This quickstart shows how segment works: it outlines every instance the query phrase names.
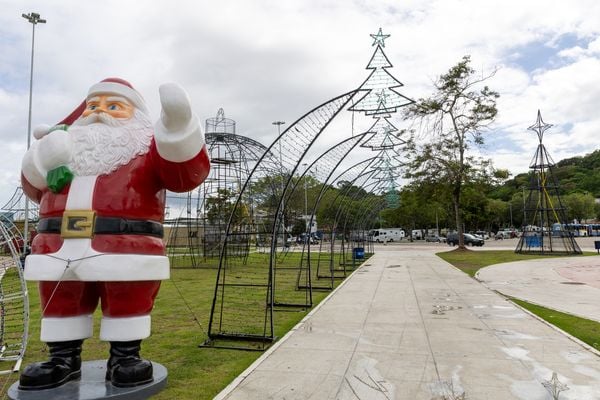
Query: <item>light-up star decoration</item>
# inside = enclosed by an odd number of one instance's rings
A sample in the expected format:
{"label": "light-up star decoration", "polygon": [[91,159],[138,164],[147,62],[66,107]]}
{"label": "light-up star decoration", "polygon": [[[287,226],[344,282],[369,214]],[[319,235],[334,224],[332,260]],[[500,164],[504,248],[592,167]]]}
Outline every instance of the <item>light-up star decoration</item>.
{"label": "light-up star decoration", "polygon": [[385,46],[384,40],[391,36],[389,34],[385,36],[382,32],[382,28],[379,28],[379,30],[377,34],[370,34],[370,35],[374,40],[372,46],[378,45],[382,47],[386,47]]}
{"label": "light-up star decoration", "polygon": [[543,121],[542,119],[540,110],[538,110],[537,119],[536,123],[529,127],[528,126],[528,130],[531,130],[536,132],[538,136],[540,143],[541,143],[543,138],[544,132],[553,126],[552,124],[548,124]]}
{"label": "light-up star decoration", "polygon": [[556,372],[553,372],[551,380],[547,381],[543,381],[542,384],[550,393],[553,396],[553,400],[558,400],[561,392],[569,390],[569,387],[565,384],[561,383],[558,379]]}
{"label": "light-up star decoration", "polygon": [[376,95],[378,98],[378,103],[381,108],[385,108],[386,104],[386,101],[389,96],[390,95],[385,92],[385,89],[381,89],[380,91],[376,93]]}

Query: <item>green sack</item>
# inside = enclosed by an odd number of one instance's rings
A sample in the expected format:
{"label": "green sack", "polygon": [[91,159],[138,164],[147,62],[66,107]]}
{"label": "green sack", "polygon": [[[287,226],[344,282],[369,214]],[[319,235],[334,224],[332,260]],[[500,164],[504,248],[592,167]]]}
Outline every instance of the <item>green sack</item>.
{"label": "green sack", "polygon": [[60,166],[48,172],[47,177],[47,183],[48,187],[53,193],[57,193],[61,191],[64,187],[72,181],[74,176],[67,166]]}

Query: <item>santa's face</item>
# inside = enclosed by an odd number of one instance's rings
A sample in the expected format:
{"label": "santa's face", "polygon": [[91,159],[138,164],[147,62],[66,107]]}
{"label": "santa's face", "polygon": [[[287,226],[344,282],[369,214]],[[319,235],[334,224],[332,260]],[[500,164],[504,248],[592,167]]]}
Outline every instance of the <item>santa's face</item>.
{"label": "santa's face", "polygon": [[121,166],[126,164],[136,157],[148,152],[152,138],[152,125],[147,115],[134,107],[122,97],[106,95],[93,97],[87,101],[87,108],[80,118],[69,128],[69,135],[73,141],[73,155],[69,167],[77,176],[101,175],[111,173]]}
{"label": "santa's face", "polygon": [[86,101],[86,108],[82,114],[83,117],[88,117],[89,115],[103,113],[107,114],[118,119],[130,119],[134,113],[134,107],[124,98],[120,96],[110,95],[98,95],[91,98]]}

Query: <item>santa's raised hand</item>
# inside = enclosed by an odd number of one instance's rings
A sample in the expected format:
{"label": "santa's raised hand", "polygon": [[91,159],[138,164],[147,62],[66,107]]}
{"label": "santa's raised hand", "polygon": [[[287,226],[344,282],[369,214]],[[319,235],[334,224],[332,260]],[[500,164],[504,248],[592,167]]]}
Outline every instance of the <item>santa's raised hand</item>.
{"label": "santa's raised hand", "polygon": [[159,86],[159,91],[162,110],[160,120],[156,123],[155,130],[157,149],[160,155],[167,160],[175,162],[179,162],[186,161],[196,156],[204,143],[204,138],[200,130],[199,118],[191,111],[191,103],[188,95],[184,89],[179,85],[175,83],[167,83]]}

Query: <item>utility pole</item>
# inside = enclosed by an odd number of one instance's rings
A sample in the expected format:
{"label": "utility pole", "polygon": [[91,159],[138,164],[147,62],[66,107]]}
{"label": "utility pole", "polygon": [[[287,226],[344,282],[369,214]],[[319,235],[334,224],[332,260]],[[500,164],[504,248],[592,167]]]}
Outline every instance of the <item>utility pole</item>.
{"label": "utility pole", "polygon": [[522,226],[525,227],[527,226],[526,212],[526,208],[525,191],[525,186],[522,186],[523,202],[523,222]]}
{"label": "utility pole", "polygon": [[285,121],[275,121],[271,123],[277,126],[278,130],[279,155],[280,166],[281,172],[280,170],[281,188],[281,212],[282,234],[283,242],[281,246],[285,248],[286,244],[285,223],[285,214],[284,209],[285,211],[284,196],[284,181],[283,183],[284,175],[284,170],[282,154],[281,140],[280,135],[281,137],[281,125],[285,124]]}
{"label": "utility pole", "polygon": [[302,164],[305,170],[304,175],[304,206],[305,216],[309,215],[308,214],[307,209],[307,182],[306,175],[307,163],[304,163]]}
{"label": "utility pole", "polygon": [[[27,137],[27,149],[30,149],[31,139],[31,126],[32,104],[33,73],[34,63],[35,33],[35,28],[38,23],[46,23],[46,19],[41,19],[39,14],[32,12],[29,14],[22,13],[22,17],[32,24],[32,39],[31,52],[30,75],[29,100]],[[26,255],[28,246],[29,236],[29,199],[25,196],[24,224],[23,241],[23,255]]]}

